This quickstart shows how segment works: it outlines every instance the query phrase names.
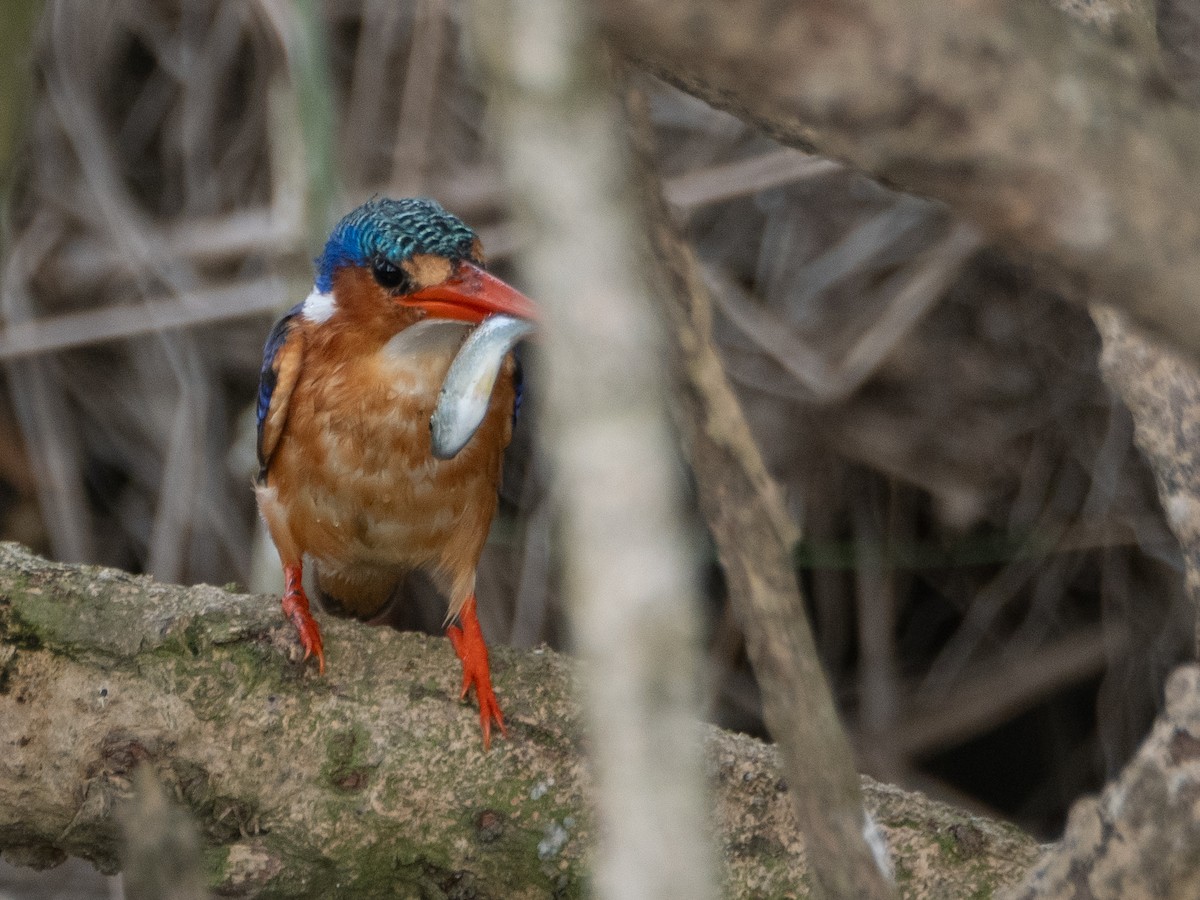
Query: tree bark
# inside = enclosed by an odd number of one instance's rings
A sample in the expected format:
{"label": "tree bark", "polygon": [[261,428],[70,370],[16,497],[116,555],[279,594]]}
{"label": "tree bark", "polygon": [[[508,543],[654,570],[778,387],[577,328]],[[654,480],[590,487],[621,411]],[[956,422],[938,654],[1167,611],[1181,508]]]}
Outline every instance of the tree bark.
{"label": "tree bark", "polygon": [[1151,465],[1167,523],[1179,542],[1183,557],[1186,589],[1194,613],[1193,655],[1200,658],[1200,374],[1193,359],[1135,326],[1119,310],[1097,306],[1090,311],[1104,341],[1100,368],[1106,381],[1130,410],[1135,424],[1135,443]]}
{"label": "tree bark", "polygon": [[541,436],[554,462],[553,487],[561,510],[564,599],[577,651],[585,664],[583,686],[590,751],[596,775],[597,845],[592,871],[598,898],[707,900],[717,894],[704,820],[707,807],[700,748],[699,586],[683,523],[682,483],[668,415],[664,337],[647,294],[638,252],[642,242],[618,107],[610,87],[598,35],[580,0],[485,0],[476,4],[476,37],[490,67],[500,149],[518,220],[531,239],[518,262],[545,315],[539,383],[545,400]]}
{"label": "tree bark", "polygon": [[716,545],[734,607],[743,625],[747,649],[762,695],[764,721],[778,745],[802,833],[811,848],[810,865],[822,896],[860,898],[892,896],[885,848],[872,851],[864,837],[874,826],[865,819],[853,751],[845,734],[823,672],[797,582],[792,555],[800,534],[786,511],[780,489],[767,470],[712,340],[713,306],[693,254],[673,227],[653,168],[654,148],[646,95],[631,79],[626,86],[626,100],[651,243],[664,277],[657,294],[672,328],[671,351],[677,376],[676,413],[702,511]]}
{"label": "tree bark", "polygon": [[[44,867],[78,855],[111,872],[120,864],[117,811],[130,795],[135,769],[149,769],[199,826],[208,883],[222,896],[383,896],[570,897],[585,894],[586,867],[594,836],[590,803],[592,788],[567,660],[546,650],[522,654],[497,647],[493,667],[508,717],[509,737],[482,752],[475,709],[458,701],[459,667],[446,641],[338,620],[322,620],[330,669],[324,678],[297,663],[298,647],[273,598],[229,594],[214,587],[177,588],[107,569],[51,564],[12,544],[0,544],[0,845],[9,861]],[[706,766],[715,801],[711,824],[723,855],[726,896],[806,896],[808,879],[801,839],[773,747],[705,727]],[[1036,845],[1014,828],[969,816],[916,795],[864,780],[865,803],[888,836],[902,896],[982,896],[1018,880],[1036,856]]]}
{"label": "tree bark", "polygon": [[1144,897],[1159,900],[1190,900],[1200,895],[1200,823],[1196,817],[1196,802],[1200,794],[1200,667],[1191,664],[1176,671],[1167,684],[1165,711],[1130,764],[1099,798],[1085,798],[1073,806],[1063,840],[1048,851],[1019,890],[1007,894],[1009,900],[1092,898],[1099,900]]}
{"label": "tree bark", "polygon": [[1044,5],[996,0],[932,3],[915,0],[805,0],[784,4],[742,0],[732,5],[722,0],[604,0],[599,12],[615,44],[650,71],[755,125],[783,143],[838,158],[901,188],[943,201],[997,244],[1038,265],[1040,277],[1077,302],[1103,302],[1117,306],[1192,352],[1200,350],[1200,321],[1193,289],[1200,281],[1200,142],[1200,113],[1178,99],[1141,43],[1105,35]]}

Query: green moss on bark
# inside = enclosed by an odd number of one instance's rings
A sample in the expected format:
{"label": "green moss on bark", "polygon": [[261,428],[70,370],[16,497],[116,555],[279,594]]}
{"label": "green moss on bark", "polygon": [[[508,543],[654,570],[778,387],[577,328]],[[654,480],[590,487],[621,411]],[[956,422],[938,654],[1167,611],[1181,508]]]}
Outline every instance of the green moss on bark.
{"label": "green moss on bark", "polygon": [[[491,659],[509,733],[483,753],[476,706],[459,701],[460,667],[447,641],[321,618],[327,653],[327,675],[299,662],[295,637],[273,598],[231,596],[211,587],[182,589],[103,570],[48,564],[11,545],[0,545],[0,665],[6,680],[0,704],[0,848],[26,861],[49,865],[76,854],[111,872],[118,864],[115,811],[129,799],[134,771],[149,766],[174,802],[190,812],[204,842],[203,867],[214,890],[227,897],[574,897],[584,895],[593,833],[577,706],[571,696],[569,662],[550,652],[519,653],[497,646]],[[772,748],[712,729],[707,740],[718,830],[724,837],[728,893],[737,896],[807,895],[801,844]],[[902,885],[906,895],[922,895],[945,873],[921,868],[921,860],[940,856],[932,839],[937,828],[974,820],[893,789],[868,785],[867,796],[910,876]],[[1013,869],[991,876],[998,846],[1007,854],[1033,845],[1006,830],[983,830],[987,849],[970,865],[954,864],[962,894],[1004,882]]]}

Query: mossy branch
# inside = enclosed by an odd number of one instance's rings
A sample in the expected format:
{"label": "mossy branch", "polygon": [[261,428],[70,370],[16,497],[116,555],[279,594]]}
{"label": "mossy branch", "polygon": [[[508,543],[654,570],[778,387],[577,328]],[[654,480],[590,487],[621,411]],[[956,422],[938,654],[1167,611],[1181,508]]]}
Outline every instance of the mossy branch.
{"label": "mossy branch", "polygon": [[[571,688],[571,663],[550,651],[520,653],[497,647],[493,666],[509,726],[509,737],[483,753],[474,709],[458,701],[458,665],[446,641],[324,618],[329,670],[325,678],[296,662],[297,645],[271,598],[231,594],[213,587],[180,588],[110,570],[48,563],[16,545],[0,544],[0,848],[10,860],[44,867],[78,855],[109,872],[121,866],[118,812],[132,792],[134,770],[147,767],[197,822],[210,886],[224,896],[436,896],[471,890],[476,897],[575,896],[584,893],[591,840],[590,780]],[[772,747],[710,728],[705,747],[716,800],[713,823],[724,855],[725,890],[729,896],[804,896],[806,880],[803,850]],[[889,837],[903,895],[963,896],[1013,882],[1031,863],[1036,846],[1014,829],[971,817],[897,789],[866,783],[867,802]]]}

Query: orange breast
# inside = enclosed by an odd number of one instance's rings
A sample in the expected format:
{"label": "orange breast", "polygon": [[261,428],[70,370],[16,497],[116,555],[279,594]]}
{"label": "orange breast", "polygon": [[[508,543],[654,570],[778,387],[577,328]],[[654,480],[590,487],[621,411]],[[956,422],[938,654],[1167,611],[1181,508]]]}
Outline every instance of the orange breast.
{"label": "orange breast", "polygon": [[474,589],[474,573],[496,506],[503,450],[510,440],[514,392],[511,359],[507,362],[480,430],[457,457],[440,462],[431,455],[429,422],[442,381],[463,335],[462,327],[428,322],[409,327],[376,353],[355,354],[313,335],[306,349],[303,371],[294,391],[286,427],[267,477],[296,548],[316,563],[321,586],[352,611],[368,616],[383,603],[404,571],[427,569],[449,594],[453,613]]}

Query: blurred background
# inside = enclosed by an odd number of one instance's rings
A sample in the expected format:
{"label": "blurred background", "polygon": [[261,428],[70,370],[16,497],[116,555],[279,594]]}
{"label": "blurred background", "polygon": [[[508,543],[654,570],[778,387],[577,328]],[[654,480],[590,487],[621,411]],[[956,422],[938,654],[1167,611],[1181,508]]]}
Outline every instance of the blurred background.
{"label": "blurred background", "polygon": [[[1191,633],[1178,549],[1164,522],[1149,470],[1133,446],[1131,418],[1098,376],[1099,339],[1085,311],[1041,290],[1020,262],[976,243],[940,206],[892,191],[835,163],[783,148],[729,116],[662,85],[653,99],[664,194],[698,250],[719,308],[719,346],[763,452],[805,535],[794,556],[824,661],[865,772],[1053,836],[1073,798],[1095,788],[1129,756],[1154,715],[1165,671],[1188,654]],[[104,563],[169,581],[274,591],[280,575],[253,509],[253,404],[263,340],[274,317],[307,294],[323,236],[342,213],[373,194],[433,196],[479,231],[492,268],[510,280],[523,237],[511,222],[490,132],[489,94],[470,64],[469,5],[448,0],[94,0],[88,2],[0,0],[4,22],[0,122],[4,217],[0,290],[0,535],[60,560]],[[480,572],[480,616],[491,641],[570,650],[558,601],[554,511],[538,441],[536,379],[507,459],[502,505]],[[765,737],[754,679],[701,521],[694,517],[695,542],[705,567],[709,716],[714,723]],[[404,626],[440,632],[445,605],[415,581]]]}

